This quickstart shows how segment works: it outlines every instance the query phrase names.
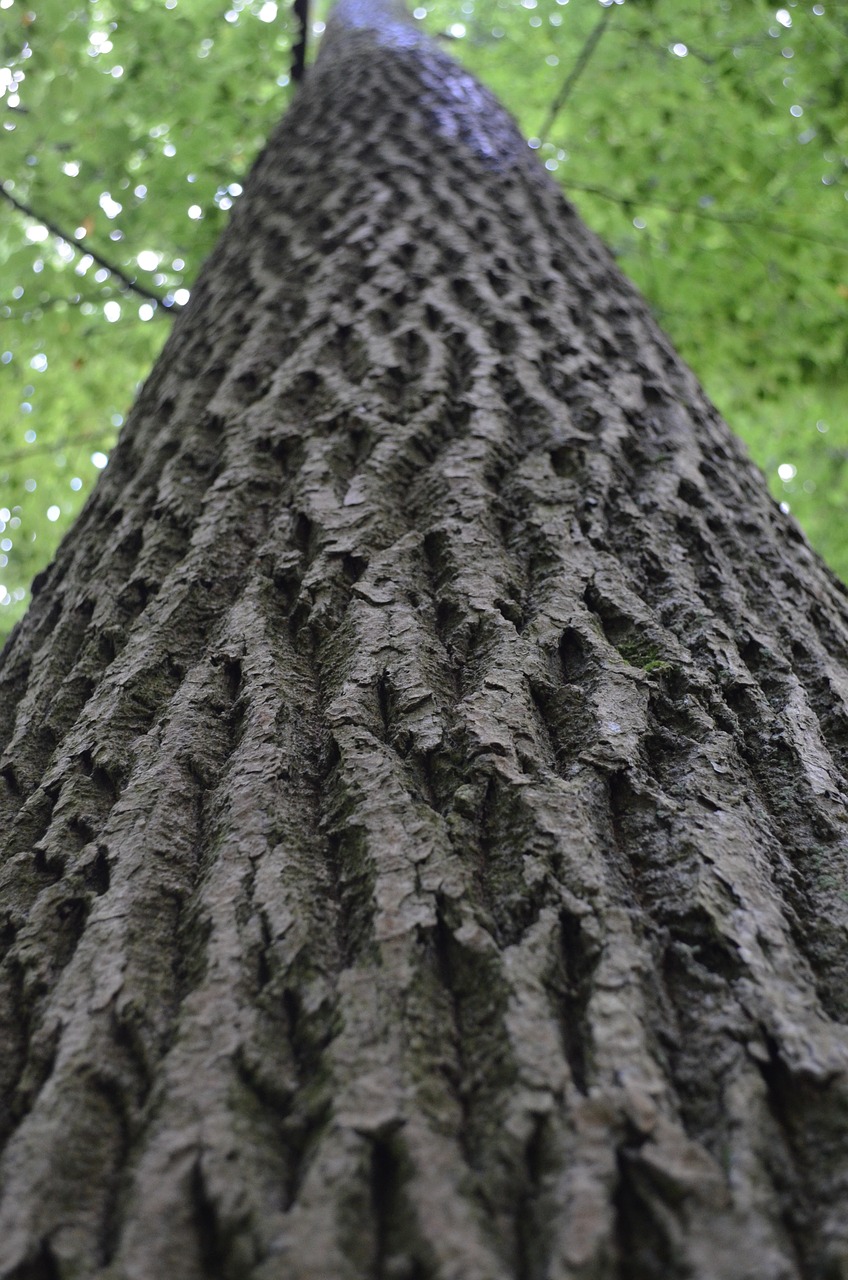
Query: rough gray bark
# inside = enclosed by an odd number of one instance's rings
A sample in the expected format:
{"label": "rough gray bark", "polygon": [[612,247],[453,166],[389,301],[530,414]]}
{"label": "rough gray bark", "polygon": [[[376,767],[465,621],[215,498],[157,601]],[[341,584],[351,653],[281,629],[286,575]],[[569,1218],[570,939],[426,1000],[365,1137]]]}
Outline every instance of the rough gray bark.
{"label": "rough gray bark", "polygon": [[812,554],[615,266],[541,171],[492,97],[392,12],[344,0],[317,67],[265,152],[90,501],[4,655],[0,1277],[273,1280],[801,1280],[848,1276],[848,1028],[845,772],[848,743],[848,618],[844,592]]}

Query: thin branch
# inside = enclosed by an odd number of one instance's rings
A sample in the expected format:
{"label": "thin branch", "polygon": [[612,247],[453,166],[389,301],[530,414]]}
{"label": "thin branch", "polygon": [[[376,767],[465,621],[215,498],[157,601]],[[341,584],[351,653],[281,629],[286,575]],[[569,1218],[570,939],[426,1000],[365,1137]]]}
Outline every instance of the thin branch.
{"label": "thin branch", "polygon": [[604,10],[598,22],[590,34],[558,93],[552,102],[544,122],[539,132],[539,137],[545,140],[557,116],[567,101],[591,58],[610,21],[614,5],[609,5]]}
{"label": "thin branch", "polygon": [[298,24],[298,41],[292,46],[291,81],[296,84],[303,80],[305,69],[308,34],[309,0],[293,0],[293,11],[295,19]]}
{"label": "thin branch", "polygon": [[36,310],[40,311],[64,304],[69,307],[77,307],[82,305],[83,301],[93,301],[89,298],[84,298],[78,293],[69,298],[51,297],[32,304],[20,310],[14,311],[8,306],[0,307],[0,321],[8,320],[19,321],[27,318]]}
{"label": "thin branch", "polygon": [[610,189],[590,184],[585,184],[565,178],[564,183],[565,189],[578,190],[620,205],[627,208],[638,206],[655,208],[678,214],[686,214],[705,220],[733,226],[745,225],[753,229],[783,235],[801,241],[805,241],[848,254],[848,244],[792,228],[780,223],[760,219],[756,213],[711,212],[706,209],[686,204],[675,204],[640,195],[624,197]]}
{"label": "thin branch", "polygon": [[53,442],[34,442],[30,445],[14,451],[4,453],[2,460],[3,465],[27,460],[35,455],[57,453],[75,447],[82,447],[89,443],[104,443],[111,433],[106,429],[101,430],[81,433],[74,436],[68,436]]}
{"label": "thin branch", "polygon": [[81,253],[89,256],[123,284],[125,288],[153,301],[171,311],[177,311],[181,309],[177,303],[167,304],[162,297],[136,281],[81,240],[69,234],[54,222],[11,194],[6,188],[4,184],[0,182],[0,195],[18,211],[40,223],[53,234],[74,247]]}
{"label": "thin branch", "polygon": [[[29,320],[35,312],[39,312],[63,305],[72,309],[80,307],[85,304],[98,305],[99,299],[93,295],[77,293],[70,297],[63,297],[53,296],[46,298],[42,298],[15,311],[9,306],[0,306],[0,322],[7,321],[20,322]],[[169,319],[174,309],[157,308],[153,315]]]}

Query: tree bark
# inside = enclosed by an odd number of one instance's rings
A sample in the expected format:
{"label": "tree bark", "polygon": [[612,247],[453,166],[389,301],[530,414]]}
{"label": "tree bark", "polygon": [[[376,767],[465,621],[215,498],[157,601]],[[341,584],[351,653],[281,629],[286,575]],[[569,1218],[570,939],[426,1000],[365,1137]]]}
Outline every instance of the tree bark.
{"label": "tree bark", "polygon": [[3,658],[0,1274],[5,1280],[92,1277],[117,1280],[833,1280],[848,1275],[848,890],[845,801],[848,742],[848,615],[844,591],[810,550],[612,261],[544,174],[498,103],[396,11],[364,0],[342,0],[315,68],[265,151],[80,520],[42,581]]}

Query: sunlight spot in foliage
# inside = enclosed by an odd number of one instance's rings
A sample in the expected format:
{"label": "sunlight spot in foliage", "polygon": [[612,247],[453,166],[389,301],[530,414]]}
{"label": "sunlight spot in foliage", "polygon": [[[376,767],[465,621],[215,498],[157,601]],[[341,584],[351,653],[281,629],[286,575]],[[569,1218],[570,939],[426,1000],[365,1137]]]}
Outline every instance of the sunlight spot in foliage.
{"label": "sunlight spot in foliage", "polygon": [[48,366],[48,361],[46,355],[42,353],[39,353],[32,358],[29,365],[35,370],[41,372],[45,371]]}
{"label": "sunlight spot in foliage", "polygon": [[96,31],[89,34],[89,47],[88,52],[90,56],[95,57],[102,53],[111,51],[113,47],[107,32],[100,32]]}
{"label": "sunlight spot in foliage", "polygon": [[550,171],[555,171],[558,167],[559,163],[558,160],[552,158],[545,161],[545,168]]}
{"label": "sunlight spot in foliage", "polygon": [[46,514],[48,520],[55,523],[60,518],[61,510],[59,506],[55,505],[51,505],[47,510]]}
{"label": "sunlight spot in foliage", "polygon": [[233,10],[229,10],[224,14],[225,19],[228,23],[235,24],[239,22],[239,15],[237,11]]}
{"label": "sunlight spot in foliage", "polygon": [[812,9],[813,14],[817,16],[821,16],[825,13],[825,9],[823,5],[819,4],[815,4]]}
{"label": "sunlight spot in foliage", "polygon": [[118,215],[122,210],[123,206],[117,201],[112,198],[109,192],[102,192],[99,198],[99,205],[108,218],[112,219]]}
{"label": "sunlight spot in foliage", "polygon": [[34,443],[37,438],[37,434],[34,430],[30,429],[24,433],[24,438],[25,442],[30,443]]}
{"label": "sunlight spot in foliage", "polygon": [[46,241],[49,236],[49,232],[47,228],[40,225],[28,227],[26,231],[26,237],[30,242],[39,243]]}
{"label": "sunlight spot in foliage", "polygon": [[91,462],[97,469],[101,470],[106,467],[108,460],[108,456],[104,453],[100,451],[95,451],[91,456]]}
{"label": "sunlight spot in foliage", "polygon": [[174,293],[174,301],[183,307],[189,300],[190,296],[190,291],[185,288],[179,288]]}
{"label": "sunlight spot in foliage", "polygon": [[136,260],[138,265],[142,270],[149,271],[154,271],[158,267],[160,259],[160,255],[154,251],[150,250],[142,250],[137,256]]}
{"label": "sunlight spot in foliage", "polygon": [[116,65],[112,67],[109,74],[116,79],[120,79],[124,72],[124,68],[120,64],[116,64]]}
{"label": "sunlight spot in foliage", "polygon": [[24,482],[24,489],[28,492],[34,492],[37,487],[37,481],[33,478],[27,478]]}
{"label": "sunlight spot in foliage", "polygon": [[522,6],[527,9],[532,10],[537,7],[538,0],[521,0]]}
{"label": "sunlight spot in foliage", "polygon": [[786,502],[780,502],[779,507],[780,511],[785,514],[790,514],[791,510],[790,504]]}
{"label": "sunlight spot in foliage", "polygon": [[533,137],[528,140],[528,146],[532,149],[538,149],[541,145],[541,140],[537,137]]}
{"label": "sunlight spot in foliage", "polygon": [[817,431],[823,434],[827,433],[829,429],[829,425],[826,421],[822,420],[817,420],[816,427]]}
{"label": "sunlight spot in foliage", "polygon": [[198,220],[202,218],[202,208],[196,204],[189,207],[188,212],[189,219]]}
{"label": "sunlight spot in foliage", "polygon": [[110,421],[114,428],[118,428],[122,426],[124,421],[123,415],[119,413],[115,413],[110,416]]}
{"label": "sunlight spot in foliage", "polygon": [[792,19],[791,15],[787,9],[781,8],[775,14],[775,19],[784,27],[789,29],[792,25]]}
{"label": "sunlight spot in foliage", "polygon": [[78,492],[82,487],[83,483],[81,477],[72,477],[69,483],[70,487],[73,491]]}
{"label": "sunlight spot in foliage", "polygon": [[794,117],[799,117],[803,115],[803,107],[797,104],[795,104],[790,107],[790,114]]}
{"label": "sunlight spot in foliage", "polygon": [[[234,197],[237,197],[241,195],[243,191],[243,187],[237,181],[229,184],[227,189],[230,195]],[[175,260],[174,265],[175,269],[181,269],[184,264],[181,260],[180,262],[180,268],[177,268],[177,260]]]}
{"label": "sunlight spot in foliage", "polygon": [[529,25],[532,27],[537,28],[542,25],[542,18],[534,14],[529,20]]}
{"label": "sunlight spot in foliage", "polygon": [[23,401],[20,406],[20,412],[25,415],[31,414],[32,410],[32,404],[27,401]]}
{"label": "sunlight spot in foliage", "polygon": [[121,315],[121,306],[117,301],[111,300],[104,304],[104,316],[108,322],[113,323],[117,321]]}
{"label": "sunlight spot in foliage", "polygon": [[267,0],[262,5],[257,14],[258,19],[265,23],[271,23],[276,19],[277,13],[277,5],[274,0]]}
{"label": "sunlight spot in foliage", "polygon": [[465,36],[467,30],[465,25],[461,23],[453,23],[448,28],[448,33],[455,38],[459,39]]}
{"label": "sunlight spot in foliage", "polygon": [[546,64],[553,67],[559,65],[559,59],[557,55],[553,54],[548,54],[545,59]]}
{"label": "sunlight spot in foliage", "polygon": [[326,27],[325,23],[321,21],[317,21],[313,23],[312,28],[313,34],[317,35],[321,35],[325,31]]}
{"label": "sunlight spot in foliage", "polygon": [[167,157],[172,157],[176,155],[176,147],[171,143],[166,143],[163,147],[163,154]]}
{"label": "sunlight spot in foliage", "polygon": [[683,42],[677,42],[670,46],[670,51],[674,53],[677,56],[682,58],[688,56],[688,48]]}
{"label": "sunlight spot in foliage", "polygon": [[78,176],[80,171],[80,164],[76,160],[63,163],[62,167],[63,173],[69,176]]}
{"label": "sunlight spot in foliage", "polygon": [[778,474],[781,480],[785,482],[791,481],[797,474],[797,469],[792,463],[784,463],[777,466]]}
{"label": "sunlight spot in foliage", "polygon": [[109,270],[105,268],[100,268],[95,272],[94,277],[95,281],[99,283],[103,283],[109,278],[110,274]]}
{"label": "sunlight spot in foliage", "polygon": [[645,229],[647,225],[646,220],[643,218],[638,216],[633,218],[633,226],[637,229]]}
{"label": "sunlight spot in foliage", "polygon": [[138,314],[140,319],[145,322],[151,320],[154,315],[154,307],[149,303],[144,303],[139,306]]}
{"label": "sunlight spot in foliage", "polygon": [[427,9],[423,7],[419,6],[413,10],[413,17],[417,20],[423,20],[427,15]]}

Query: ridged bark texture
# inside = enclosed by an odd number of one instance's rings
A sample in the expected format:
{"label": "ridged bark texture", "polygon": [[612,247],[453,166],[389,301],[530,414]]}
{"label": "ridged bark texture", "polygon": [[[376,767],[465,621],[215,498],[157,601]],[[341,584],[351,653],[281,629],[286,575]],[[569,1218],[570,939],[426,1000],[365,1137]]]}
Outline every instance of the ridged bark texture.
{"label": "ridged bark texture", "polygon": [[265,152],[82,517],[47,574],[3,661],[2,1056],[0,1277],[162,1280],[833,1280],[848,1275],[848,980],[845,773],[848,744],[848,616],[844,592],[813,555],[610,258],[570,209],[491,96],[399,15],[343,0],[319,62]]}

